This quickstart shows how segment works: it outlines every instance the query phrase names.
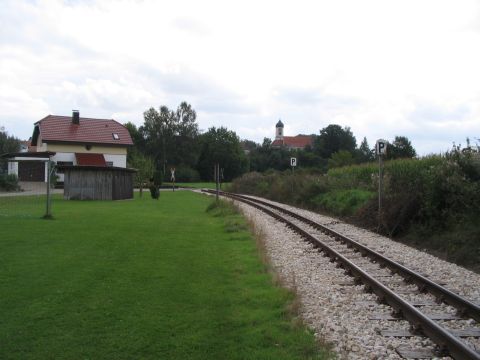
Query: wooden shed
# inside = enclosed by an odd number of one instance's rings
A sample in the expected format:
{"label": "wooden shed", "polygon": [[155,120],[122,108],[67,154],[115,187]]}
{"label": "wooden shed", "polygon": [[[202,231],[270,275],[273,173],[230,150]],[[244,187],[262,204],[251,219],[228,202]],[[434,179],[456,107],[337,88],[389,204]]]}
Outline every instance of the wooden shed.
{"label": "wooden shed", "polygon": [[133,177],[136,170],[132,169],[117,167],[91,166],[62,166],[58,168],[64,172],[64,198],[68,200],[120,200],[133,198]]}

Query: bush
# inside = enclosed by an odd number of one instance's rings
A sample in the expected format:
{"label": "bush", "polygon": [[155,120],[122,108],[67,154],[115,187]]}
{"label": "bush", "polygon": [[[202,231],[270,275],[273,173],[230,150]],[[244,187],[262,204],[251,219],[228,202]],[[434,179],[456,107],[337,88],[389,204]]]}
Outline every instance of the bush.
{"label": "bush", "polygon": [[[480,182],[477,178],[480,173],[480,158],[478,153],[455,151],[442,156],[430,156],[420,159],[398,159],[385,162],[384,167],[383,212],[380,219],[381,230],[390,235],[399,235],[406,232],[412,223],[430,224],[431,227],[444,227],[453,220],[457,220],[474,213],[480,206]],[[278,201],[311,208],[330,211],[337,215],[351,215],[369,202],[368,210],[378,212],[378,199],[374,195],[378,190],[378,164],[371,163],[331,169],[326,176],[315,175],[307,171],[297,172],[293,177],[290,171],[270,171],[264,174],[256,173],[248,173],[233,182],[232,191],[266,197]],[[369,214],[365,212],[361,212],[361,218]]]}
{"label": "bush", "polygon": [[[421,208],[421,201],[418,193],[402,192],[403,193],[390,194],[383,199],[382,204],[382,212],[380,216],[378,230],[389,235],[391,237],[402,234],[405,234],[409,229],[411,225],[418,217],[419,212]],[[378,195],[376,199],[378,203]]]}
{"label": "bush", "polygon": [[330,186],[336,189],[341,189],[358,188],[366,190],[375,190],[377,185],[378,177],[378,164],[372,163],[366,163],[359,165],[354,165],[338,168],[330,169],[327,174]]}
{"label": "bush", "polygon": [[150,191],[152,199],[154,199],[158,200],[160,195],[160,192],[158,186],[154,185],[151,185],[149,189],[150,189]]}
{"label": "bush", "polygon": [[320,194],[314,197],[311,202],[317,209],[326,210],[336,215],[345,216],[353,215],[359,208],[363,206],[371,199],[375,197],[375,194],[369,191],[354,189],[349,190],[338,190]]}
{"label": "bush", "polygon": [[238,178],[233,180],[231,184],[231,191],[239,193],[242,193],[254,195],[258,195],[258,187],[262,188],[264,191],[268,191],[270,185],[266,181],[266,176],[260,173],[256,172],[251,172],[245,174]]}
{"label": "bush", "polygon": [[20,190],[20,188],[18,184],[18,177],[14,174],[0,174],[0,190],[7,191],[16,191]]}

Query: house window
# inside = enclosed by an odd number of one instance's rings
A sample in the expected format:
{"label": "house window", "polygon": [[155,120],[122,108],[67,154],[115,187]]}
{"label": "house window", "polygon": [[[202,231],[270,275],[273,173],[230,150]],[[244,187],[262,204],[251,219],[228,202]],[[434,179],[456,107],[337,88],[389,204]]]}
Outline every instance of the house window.
{"label": "house window", "polygon": [[111,161],[106,161],[106,166],[109,167],[113,167],[113,162]]}
{"label": "house window", "polygon": [[113,139],[115,140],[119,140],[119,136],[118,133],[112,133]]}

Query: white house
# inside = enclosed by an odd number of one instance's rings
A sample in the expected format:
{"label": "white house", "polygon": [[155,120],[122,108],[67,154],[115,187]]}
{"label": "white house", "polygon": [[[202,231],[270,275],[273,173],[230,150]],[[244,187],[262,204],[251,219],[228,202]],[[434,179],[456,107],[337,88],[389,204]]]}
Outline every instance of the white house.
{"label": "white house", "polygon": [[[133,145],[131,137],[126,127],[112,119],[81,118],[78,110],[74,110],[71,117],[63,116],[49,115],[34,124],[34,129],[29,149],[30,153],[50,154],[50,159],[58,165],[91,166],[109,166],[126,168],[127,148]],[[19,162],[16,170],[12,168],[12,172],[18,175],[20,181],[46,181],[46,177],[40,178],[30,176],[30,179],[24,178],[30,167],[35,168],[40,165],[36,163],[32,162]],[[63,182],[63,175],[59,173],[59,181]],[[18,167],[23,167],[24,172]],[[43,161],[42,166],[46,166]]]}

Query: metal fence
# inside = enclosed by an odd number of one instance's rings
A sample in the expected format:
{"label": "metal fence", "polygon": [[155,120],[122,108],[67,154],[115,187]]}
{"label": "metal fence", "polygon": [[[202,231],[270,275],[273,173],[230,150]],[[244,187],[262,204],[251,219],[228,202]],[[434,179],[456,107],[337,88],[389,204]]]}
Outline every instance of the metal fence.
{"label": "metal fence", "polygon": [[47,218],[52,217],[52,199],[59,195],[52,195],[63,191],[54,189],[54,165],[50,162],[46,160],[14,160],[0,159],[0,220],[11,217],[30,217],[34,218],[45,217]]}

